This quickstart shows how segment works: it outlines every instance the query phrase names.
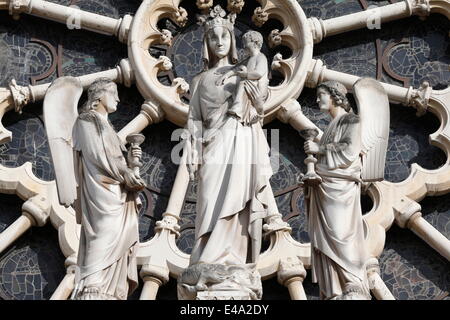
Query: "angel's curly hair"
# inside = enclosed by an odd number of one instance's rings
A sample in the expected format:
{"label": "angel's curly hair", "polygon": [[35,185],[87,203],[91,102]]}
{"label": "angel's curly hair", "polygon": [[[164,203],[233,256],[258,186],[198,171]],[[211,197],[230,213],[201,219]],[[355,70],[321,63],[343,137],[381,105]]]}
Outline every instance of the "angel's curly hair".
{"label": "angel's curly hair", "polygon": [[336,105],[336,106],[341,107],[346,111],[349,112],[353,109],[352,108],[347,97],[346,98],[347,91],[345,87],[340,83],[336,81],[328,81],[321,83],[317,88],[317,90],[321,88],[325,90],[330,94]]}
{"label": "angel's curly hair", "polygon": [[87,91],[87,100],[82,109],[82,112],[87,112],[93,110],[95,110],[102,96],[107,90],[107,88],[113,84],[115,84],[114,82],[107,78],[100,78],[96,80],[89,86],[89,87]]}

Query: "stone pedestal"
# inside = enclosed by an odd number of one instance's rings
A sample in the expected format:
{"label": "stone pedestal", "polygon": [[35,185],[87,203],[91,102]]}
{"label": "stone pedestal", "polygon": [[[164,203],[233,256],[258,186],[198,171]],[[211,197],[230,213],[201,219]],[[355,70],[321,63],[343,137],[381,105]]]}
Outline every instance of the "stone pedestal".
{"label": "stone pedestal", "polygon": [[223,291],[202,291],[197,293],[196,301],[197,300],[252,300],[249,294],[245,292],[239,291],[225,291],[221,290]]}
{"label": "stone pedestal", "polygon": [[256,268],[256,264],[234,265],[208,264],[196,264],[185,269],[178,279],[178,298],[181,300],[260,300],[262,297],[262,284],[260,275]]}

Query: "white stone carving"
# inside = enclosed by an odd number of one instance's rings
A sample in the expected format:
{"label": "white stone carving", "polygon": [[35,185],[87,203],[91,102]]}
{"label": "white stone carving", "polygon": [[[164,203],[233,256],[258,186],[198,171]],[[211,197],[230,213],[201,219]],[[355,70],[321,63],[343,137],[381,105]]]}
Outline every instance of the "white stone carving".
{"label": "white stone carving", "polygon": [[14,79],[12,79],[9,86],[14,102],[16,112],[21,113],[24,106],[29,103],[30,99],[30,89],[26,87],[19,86]]}
{"label": "white stone carving", "polygon": [[228,0],[227,6],[227,10],[230,12],[238,14],[241,12],[245,4],[245,1],[243,0]]}
{"label": "white stone carving", "polygon": [[282,44],[282,37],[280,31],[281,30],[275,29],[273,30],[272,30],[268,37],[269,47],[273,48]]}
{"label": "white stone carving", "polygon": [[[117,300],[124,300],[137,286],[136,253],[139,240],[137,215],[138,205],[136,192],[142,190],[145,186],[139,175],[139,171],[141,151],[138,145],[144,139],[143,135],[128,137],[131,145],[126,161],[123,152],[124,147],[107,119],[108,114],[115,111],[118,101],[117,85],[108,79],[98,79],[88,89],[88,100],[78,116],[77,104],[83,90],[78,78],[64,77],[56,80],[48,89],[44,101],[44,119],[54,166],[60,204],[67,206],[74,205],[77,215],[77,222],[81,223],[82,229],[78,254],[78,267],[81,272],[77,276],[73,298],[81,300],[96,300],[100,299]],[[28,211],[37,211],[34,204]],[[62,112],[55,112],[55,108],[59,108]],[[46,222],[37,220],[38,224]]]}
{"label": "white stone carving", "polygon": [[379,300],[396,300],[392,294],[389,290],[386,285],[383,281],[380,276],[380,269],[378,260],[376,258],[372,258],[367,261],[367,273],[369,282],[369,286],[375,297]]}
{"label": "white stone carving", "polygon": [[[152,45],[160,42],[160,31],[157,26],[160,17],[170,8],[174,12],[178,11],[179,1],[165,0],[152,1],[144,0],[141,6],[135,15],[134,21],[130,35],[130,60],[136,73],[136,79],[140,91],[145,99],[153,100],[166,112],[166,119],[180,126],[185,126],[189,108],[180,98],[177,92],[169,86],[164,86],[158,81],[157,76],[159,70],[158,60],[148,54],[148,48]],[[282,71],[286,78],[282,84],[276,87],[269,87],[269,99],[264,106],[265,114],[272,112],[281,104],[289,100],[298,98],[302,90],[306,77],[306,72],[312,58],[312,50],[313,42],[307,19],[298,3],[284,0],[269,0],[264,3],[263,11],[281,17],[286,17],[286,29],[280,31],[284,44],[292,48],[293,54],[291,59],[281,59]],[[275,116],[268,120],[273,120]],[[239,12],[236,10],[231,12]]]}
{"label": "white stone carving", "polygon": [[432,89],[428,82],[426,81],[421,84],[421,86],[416,90],[414,90],[411,86],[408,93],[409,99],[407,106],[408,105],[412,106],[417,109],[417,116],[421,116],[425,114],[427,110],[429,101],[430,98],[432,93]]}
{"label": "white stone carving", "polygon": [[168,30],[166,29],[162,29],[161,32],[160,39],[160,43],[168,46],[172,45],[172,41],[173,37],[172,33]]}
{"label": "white stone carving", "polygon": [[178,217],[168,213],[167,213],[165,214],[164,215],[163,220],[157,222],[156,224],[155,231],[163,230],[168,230],[172,232],[178,236],[180,235],[179,230],[180,232],[180,227],[178,224]]}
{"label": "white stone carving", "polygon": [[183,94],[188,92],[189,90],[189,84],[182,78],[175,78],[172,83],[172,87],[176,88],[177,93],[179,94]]}
{"label": "white stone carving", "polygon": [[213,6],[213,0],[196,0],[196,4],[199,9],[202,10],[207,10]]}
{"label": "white stone carving", "polygon": [[178,298],[181,300],[216,300],[223,297],[224,292],[229,292],[229,299],[259,300],[262,298],[262,286],[260,276],[254,264],[236,266],[220,264],[196,264],[185,270],[178,279]]}
{"label": "white stone carving", "polygon": [[[243,35],[244,48],[249,55],[248,59],[237,67],[232,64],[237,58],[234,29],[234,13],[226,18],[224,10],[217,5],[203,22],[205,33],[204,41],[206,68],[194,81],[188,121],[186,128],[184,152],[186,156],[186,163],[192,177],[199,171],[195,227],[196,231],[195,241],[188,269],[183,272],[178,283],[179,297],[183,299],[195,298],[198,291],[220,291],[227,290],[248,292],[251,299],[258,299],[262,296],[260,290],[261,284],[256,266],[261,248],[263,219],[271,215],[279,214],[269,180],[272,173],[268,152],[269,148],[263,132],[260,120],[268,91],[268,73],[267,58],[260,52],[263,42],[262,34],[254,31],[249,31]],[[213,113],[207,111],[212,107],[222,111]],[[234,92],[233,100],[227,97],[230,91]],[[243,137],[236,145],[235,136]],[[231,247],[226,238],[233,242]],[[242,181],[234,185],[232,181]],[[203,143],[208,148],[202,148]]]}
{"label": "white stone carving", "polygon": [[[281,69],[286,78],[281,86],[270,88],[270,97],[265,106],[266,122],[279,118],[292,125],[298,130],[309,128],[308,119],[303,115],[296,99],[301,92],[308,70],[308,87],[315,87],[323,81],[338,80],[351,90],[358,77],[327,69],[317,61],[312,60],[312,41],[319,42],[327,36],[366,27],[367,17],[370,11],[324,20],[312,18],[307,20],[297,2],[280,0],[263,1],[263,7],[266,12],[281,17],[286,28],[279,33],[293,51],[292,59],[284,59],[279,54],[273,65]],[[138,132],[150,124],[165,118],[181,126],[186,123],[188,107],[180,101],[177,89],[160,85],[156,78],[159,67],[156,59],[148,56],[148,46],[162,40],[156,24],[162,14],[167,14],[169,8],[178,11],[179,0],[144,0],[129,31],[130,70],[135,71],[139,89],[146,100],[141,113],[127,128],[128,132]],[[407,198],[417,202],[426,196],[450,192],[448,181],[449,167],[445,165],[436,170],[427,170],[413,163],[410,177],[401,183],[376,182],[370,185],[368,191],[374,202],[374,209],[363,217],[370,236],[366,241],[371,256],[379,256],[383,250],[386,231],[394,222],[399,200]],[[76,254],[79,240],[79,229],[76,224],[73,210],[60,206],[57,199],[55,182],[47,183],[34,177],[29,163],[19,168],[0,167],[1,192],[15,193],[25,200],[41,194],[49,201],[50,214],[49,219],[58,230],[61,249],[66,257]],[[430,141],[450,154],[450,131],[449,120],[450,89],[440,90],[425,89],[414,91],[383,83],[391,102],[417,105],[424,110],[427,106],[439,118],[441,125],[437,132],[430,135]],[[174,240],[175,233],[162,228],[150,242],[141,244],[138,260],[140,265],[151,265],[149,261],[177,277],[188,264],[189,257],[177,250]],[[309,244],[300,244],[291,238],[288,231],[282,229],[270,233],[271,245],[258,262],[258,270],[264,279],[277,273],[279,257],[300,257],[305,266],[309,268]],[[425,1],[407,0],[380,8],[383,23],[389,21],[428,11],[435,13],[443,14],[450,19],[450,2],[442,0]],[[101,33],[119,36],[125,41],[128,22],[88,13],[82,11],[83,21],[82,28]],[[67,15],[75,13],[60,5],[45,1],[34,0],[31,14],[45,18],[50,14],[52,19],[66,24]],[[189,178],[185,168],[180,167],[169,206],[167,211],[177,215]],[[423,224],[419,213],[408,223],[411,229],[425,240],[430,233],[429,242],[446,244],[436,231]],[[40,101],[49,86],[44,84],[27,88],[16,91],[17,102]],[[0,117],[16,107],[11,88],[0,88]],[[15,239],[35,222],[24,214],[11,228],[10,236]],[[121,67],[101,73],[117,83],[133,82],[131,73],[127,81],[121,74]],[[11,138],[11,134],[0,123],[0,142],[4,143]],[[85,88],[101,75],[88,75],[79,78]],[[0,0],[0,10],[8,10],[11,2],[7,0]],[[165,281],[161,281],[151,290],[155,296],[143,294],[143,299],[156,296],[157,287]],[[7,230],[0,235],[0,246],[4,237],[8,236]],[[431,246],[437,250],[445,256],[445,252],[436,245]],[[239,0],[228,0],[232,2],[244,2]],[[128,134],[124,130],[123,140]]]}
{"label": "white stone carving", "polygon": [[170,58],[169,58],[165,56],[160,56],[157,63],[156,62],[156,66],[158,66],[160,70],[167,71],[171,70],[173,66],[172,62],[171,62]]}
{"label": "white stone carving", "polygon": [[25,12],[30,13],[31,11],[31,4],[32,6],[31,0],[10,0],[9,3],[9,11],[10,15],[12,15],[15,20],[19,19],[21,13]]}
{"label": "white stone carving", "polygon": [[258,27],[262,27],[268,20],[269,16],[267,12],[261,7],[257,7],[254,12],[254,15],[252,16],[252,20],[254,24]]}
{"label": "white stone carving", "polygon": [[179,7],[176,11],[173,12],[172,17],[175,23],[181,27],[184,27],[186,24],[188,20],[188,15],[187,11],[183,7]]}
{"label": "white stone carving", "polygon": [[280,260],[280,264],[277,276],[277,279],[280,284],[288,287],[292,300],[306,300],[306,295],[302,285],[303,281],[306,276],[306,271],[300,258],[296,257],[291,257],[284,259]]}
{"label": "white stone carving", "polygon": [[422,217],[421,206],[416,202],[406,197],[400,200],[400,204],[394,207],[395,221],[401,228],[407,228],[411,230],[445,258],[450,261],[450,240],[448,239],[437,230]]}
{"label": "white stone carving", "polygon": [[430,4],[430,0],[404,0],[408,3],[408,8],[412,14],[418,15],[423,21],[430,14],[431,8]]}
{"label": "white stone carving", "polygon": [[[334,81],[325,82],[319,85],[317,92],[320,110],[329,113],[333,119],[319,143],[312,142],[312,138],[305,141],[305,153],[310,154],[317,154],[318,159],[316,169],[319,179],[314,171],[307,173],[304,180],[307,187],[308,214],[312,251],[313,282],[318,282],[322,299],[370,299],[365,264],[368,258],[368,252],[365,242],[363,219],[360,204],[361,181],[383,181],[389,131],[389,99],[384,89],[375,79],[360,79],[353,88],[358,108],[358,115],[354,114],[346,97],[347,89],[341,83]],[[378,108],[373,108],[375,102]]]}

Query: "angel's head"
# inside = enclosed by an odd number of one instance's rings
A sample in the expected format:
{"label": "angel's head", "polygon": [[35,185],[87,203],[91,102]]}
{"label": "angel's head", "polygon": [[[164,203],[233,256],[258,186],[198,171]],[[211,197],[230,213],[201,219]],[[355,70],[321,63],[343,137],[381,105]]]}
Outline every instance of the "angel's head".
{"label": "angel's head", "polygon": [[88,98],[83,111],[88,111],[95,110],[101,112],[111,113],[116,111],[118,102],[120,102],[118,95],[117,85],[109,79],[105,78],[99,78],[91,84],[87,92]]}
{"label": "angel's head", "polygon": [[352,109],[350,104],[346,96],[347,90],[344,85],[336,81],[328,81],[320,84],[317,88],[317,103],[319,104],[320,110],[324,112],[328,112],[332,113],[333,109],[338,108],[343,108],[346,112],[350,112]]}

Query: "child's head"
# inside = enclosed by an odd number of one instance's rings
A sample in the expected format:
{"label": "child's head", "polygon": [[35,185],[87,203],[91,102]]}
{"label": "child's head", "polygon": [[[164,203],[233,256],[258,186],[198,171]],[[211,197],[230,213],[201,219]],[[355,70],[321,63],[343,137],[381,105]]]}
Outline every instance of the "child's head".
{"label": "child's head", "polygon": [[247,31],[243,36],[243,44],[245,49],[253,47],[259,50],[262,48],[263,42],[263,37],[260,32],[254,31]]}

